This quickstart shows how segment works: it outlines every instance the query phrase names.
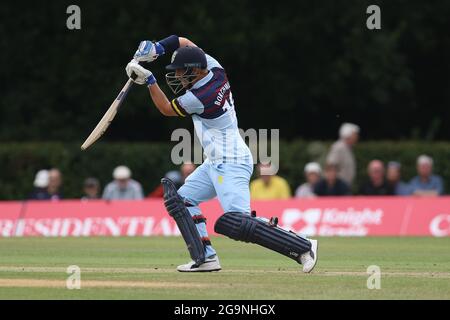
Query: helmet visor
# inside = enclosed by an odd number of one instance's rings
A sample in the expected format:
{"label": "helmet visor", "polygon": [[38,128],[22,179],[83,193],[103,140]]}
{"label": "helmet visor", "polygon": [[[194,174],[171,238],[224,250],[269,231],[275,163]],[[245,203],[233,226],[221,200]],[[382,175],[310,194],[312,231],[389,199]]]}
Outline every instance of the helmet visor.
{"label": "helmet visor", "polygon": [[193,74],[193,72],[191,68],[187,68],[182,72],[176,71],[170,72],[165,75],[166,79],[166,81],[168,85],[174,94],[179,94],[182,90],[191,88],[195,79],[196,79],[197,75]]}

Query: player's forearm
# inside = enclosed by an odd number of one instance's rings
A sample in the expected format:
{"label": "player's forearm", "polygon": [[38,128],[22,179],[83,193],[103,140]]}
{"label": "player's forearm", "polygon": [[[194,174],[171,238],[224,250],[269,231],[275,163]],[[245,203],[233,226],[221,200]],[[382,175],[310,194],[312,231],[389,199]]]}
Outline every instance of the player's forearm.
{"label": "player's forearm", "polygon": [[184,37],[179,37],[175,35],[172,35],[168,37],[161,40],[157,42],[157,45],[160,45],[165,49],[163,50],[164,54],[171,54],[176,50],[181,47],[190,46],[196,46],[193,42],[188,39]]}
{"label": "player's forearm", "polygon": [[165,55],[172,55],[174,51],[181,47],[190,46],[196,46],[193,42],[186,38],[175,35],[172,35],[154,43],[151,41],[146,40],[141,42],[137,50],[134,55],[134,59],[140,62],[151,62],[155,60],[160,56]]}
{"label": "player's forearm", "polygon": [[166,116],[177,116],[171,107],[170,102],[167,98],[163,91],[160,88],[157,83],[154,84],[150,86],[149,87],[149,92],[154,104],[161,113]]}

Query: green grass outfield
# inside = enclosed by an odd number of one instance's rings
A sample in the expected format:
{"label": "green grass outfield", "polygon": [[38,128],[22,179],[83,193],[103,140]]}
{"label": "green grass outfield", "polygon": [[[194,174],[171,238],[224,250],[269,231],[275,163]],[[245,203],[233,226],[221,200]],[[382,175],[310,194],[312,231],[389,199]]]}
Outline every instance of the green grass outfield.
{"label": "green grass outfield", "polygon": [[[319,262],[312,274],[302,274],[300,267],[294,261],[254,245],[221,238],[212,239],[221,259],[222,271],[213,273],[188,274],[175,272],[176,265],[187,262],[188,258],[182,238],[4,238],[0,239],[0,299],[420,299],[450,299],[450,238],[319,238]],[[68,290],[65,285],[68,275],[65,269],[70,265],[78,265],[81,269],[81,290]],[[366,285],[368,276],[366,270],[369,265],[378,265],[381,269],[381,290],[369,290]]]}

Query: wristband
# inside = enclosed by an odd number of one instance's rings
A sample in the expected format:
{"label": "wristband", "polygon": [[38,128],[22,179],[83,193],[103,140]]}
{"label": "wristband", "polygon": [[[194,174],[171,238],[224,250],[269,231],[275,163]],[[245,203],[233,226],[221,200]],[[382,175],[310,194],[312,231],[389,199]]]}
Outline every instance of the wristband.
{"label": "wristband", "polygon": [[146,86],[150,86],[156,83],[156,79],[152,73],[145,81],[145,83],[148,85]]}
{"label": "wristband", "polygon": [[165,50],[163,45],[158,42],[157,42],[153,45],[155,45],[155,50],[157,55],[160,56],[164,55],[165,54]]}

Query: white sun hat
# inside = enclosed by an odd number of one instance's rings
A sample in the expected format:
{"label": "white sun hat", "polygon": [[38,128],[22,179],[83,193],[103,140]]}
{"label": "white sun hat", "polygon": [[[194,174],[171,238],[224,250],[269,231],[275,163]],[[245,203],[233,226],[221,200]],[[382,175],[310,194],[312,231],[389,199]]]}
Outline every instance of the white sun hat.
{"label": "white sun hat", "polygon": [[113,172],[113,178],[119,180],[123,180],[131,178],[131,171],[128,167],[124,166],[119,166],[115,168]]}
{"label": "white sun hat", "polygon": [[361,132],[360,131],[360,127],[358,125],[351,123],[343,123],[340,128],[339,133],[340,138],[347,138],[351,136],[352,134]]}
{"label": "white sun hat", "polygon": [[39,171],[38,171],[35,177],[34,183],[34,187],[39,188],[44,188],[48,187],[49,181],[49,171],[47,170],[41,170]]}
{"label": "white sun hat", "polygon": [[310,162],[306,164],[304,170],[305,173],[315,173],[320,174],[321,172],[321,166],[316,162]]}

